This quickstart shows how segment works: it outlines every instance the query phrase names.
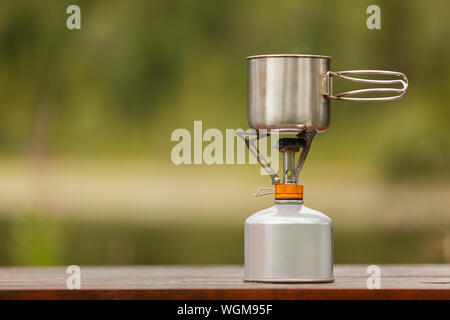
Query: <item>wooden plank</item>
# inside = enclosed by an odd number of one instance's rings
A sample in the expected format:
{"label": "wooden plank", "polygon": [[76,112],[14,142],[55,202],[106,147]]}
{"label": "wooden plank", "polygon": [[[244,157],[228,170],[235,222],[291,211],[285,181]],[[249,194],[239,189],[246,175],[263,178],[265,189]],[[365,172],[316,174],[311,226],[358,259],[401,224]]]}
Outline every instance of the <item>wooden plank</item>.
{"label": "wooden plank", "polygon": [[370,290],[366,287],[367,273],[367,265],[335,265],[335,282],[323,284],[284,284],[250,283],[242,281],[243,271],[242,266],[140,266],[118,267],[81,267],[81,290],[70,290],[66,288],[67,275],[64,267],[0,267],[0,299],[314,299],[450,299],[450,264],[441,265],[381,265],[381,289]]}

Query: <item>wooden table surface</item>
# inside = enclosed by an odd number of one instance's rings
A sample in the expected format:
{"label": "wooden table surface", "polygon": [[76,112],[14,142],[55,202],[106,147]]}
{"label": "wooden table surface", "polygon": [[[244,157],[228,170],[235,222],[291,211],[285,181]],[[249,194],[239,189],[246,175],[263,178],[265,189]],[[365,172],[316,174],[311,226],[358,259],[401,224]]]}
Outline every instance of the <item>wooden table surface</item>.
{"label": "wooden table surface", "polygon": [[248,283],[242,281],[243,266],[163,266],[81,267],[81,289],[66,289],[66,280],[69,275],[65,273],[67,267],[0,267],[0,299],[306,299],[310,300],[323,299],[450,299],[450,264],[438,265],[379,265],[381,272],[381,289],[367,289],[366,282],[369,275],[366,272],[368,265],[335,265],[335,282],[326,284],[274,284]]}

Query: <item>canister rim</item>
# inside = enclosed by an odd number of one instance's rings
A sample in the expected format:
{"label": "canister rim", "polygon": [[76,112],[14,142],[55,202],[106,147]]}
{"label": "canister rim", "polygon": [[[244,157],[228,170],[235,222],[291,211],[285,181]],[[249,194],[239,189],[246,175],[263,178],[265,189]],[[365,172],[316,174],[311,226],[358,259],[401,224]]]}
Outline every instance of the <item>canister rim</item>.
{"label": "canister rim", "polygon": [[329,56],[320,55],[302,54],[266,54],[262,55],[255,55],[246,57],[247,60],[253,59],[264,58],[290,58],[288,57],[297,58],[312,58],[327,59],[331,59],[331,57]]}

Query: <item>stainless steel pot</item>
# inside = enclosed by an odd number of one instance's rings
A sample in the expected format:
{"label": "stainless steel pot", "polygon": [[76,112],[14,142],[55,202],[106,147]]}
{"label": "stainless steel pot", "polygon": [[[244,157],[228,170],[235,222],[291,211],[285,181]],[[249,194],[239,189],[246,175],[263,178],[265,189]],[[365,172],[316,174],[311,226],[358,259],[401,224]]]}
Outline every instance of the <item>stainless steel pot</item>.
{"label": "stainless steel pot", "polygon": [[[335,72],[330,71],[330,63],[331,57],[325,56],[294,54],[284,54],[280,55],[261,55],[247,57],[248,65],[248,121],[251,128],[258,129],[278,129],[282,132],[324,131],[329,127],[330,113],[330,100],[359,101],[387,101],[401,99],[406,92],[408,81],[405,75],[399,72],[376,70],[359,70]],[[400,85],[402,88],[372,88],[355,90],[333,95],[332,85],[333,77],[355,82],[384,85]],[[389,80],[363,79],[349,76],[350,75],[370,74],[393,76],[400,78]],[[360,98],[348,96],[356,94],[386,92],[396,95],[385,97]]]}

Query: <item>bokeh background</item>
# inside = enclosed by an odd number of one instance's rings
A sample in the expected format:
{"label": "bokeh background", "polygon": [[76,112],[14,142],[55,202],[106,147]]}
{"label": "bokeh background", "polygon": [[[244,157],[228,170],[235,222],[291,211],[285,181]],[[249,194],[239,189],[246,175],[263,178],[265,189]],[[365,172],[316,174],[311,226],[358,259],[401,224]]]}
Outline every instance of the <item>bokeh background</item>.
{"label": "bokeh background", "polygon": [[[247,128],[246,109],[246,56],[271,53],[306,53],[332,56],[332,70],[379,69],[401,71],[407,74],[410,84],[407,95],[401,101],[378,103],[355,103],[333,102],[330,129],[316,137],[301,176],[305,189],[305,204],[330,216],[335,222],[335,263],[437,263],[450,261],[450,83],[450,2],[445,0],[421,1],[379,1],[271,0],[243,1],[179,0],[55,1],[1,0],[0,5],[0,265],[109,264],[243,264],[243,222],[249,215],[271,205],[272,197],[252,198],[258,186],[270,186],[270,178],[259,175],[258,165],[174,165],[170,159],[172,131],[177,128],[193,129],[193,120],[203,120],[203,128]],[[68,30],[66,9],[71,3],[81,6],[81,30]],[[366,9],[371,3],[381,6],[381,30],[368,30]],[[346,85],[338,84],[338,90],[347,89]]]}

